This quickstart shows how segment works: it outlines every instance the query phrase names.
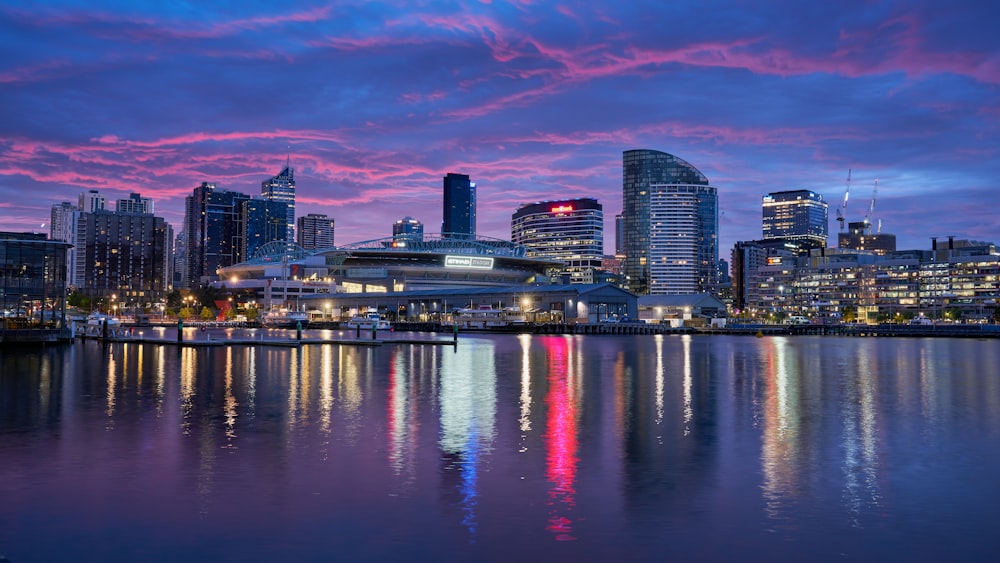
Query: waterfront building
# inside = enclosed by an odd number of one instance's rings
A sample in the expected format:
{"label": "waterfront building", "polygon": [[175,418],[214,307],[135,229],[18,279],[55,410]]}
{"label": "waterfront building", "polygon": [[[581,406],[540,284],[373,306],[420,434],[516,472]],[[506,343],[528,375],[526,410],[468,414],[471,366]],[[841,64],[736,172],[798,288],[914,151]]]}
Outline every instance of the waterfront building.
{"label": "waterfront building", "polygon": [[252,198],[241,202],[241,221],[244,231],[242,238],[243,247],[239,255],[240,261],[254,256],[261,247],[268,243],[278,241],[287,242],[287,214],[288,204],[283,201],[258,198]]}
{"label": "waterfront building", "polygon": [[786,256],[774,259],[750,273],[746,293],[746,308],[753,316],[762,317],[779,313],[805,316],[819,320],[857,320],[870,323],[891,321],[896,322],[917,316],[938,319],[980,321],[1000,316],[1000,253],[994,244],[950,239],[948,245],[939,245],[935,239],[932,250],[911,250],[891,252],[881,255],[874,252],[848,249],[814,250],[809,257]]}
{"label": "waterfront building", "polygon": [[295,194],[296,188],[293,170],[290,166],[290,159],[286,159],[286,165],[279,174],[262,182],[261,196],[265,199],[272,201],[278,201],[287,204],[286,211],[286,240],[290,243],[295,242]]}
{"label": "waterfront building", "polygon": [[779,239],[796,243],[807,253],[809,249],[826,247],[828,231],[828,206],[821,195],[809,190],[794,190],[769,193],[762,198],[762,225],[763,239],[768,240]]}
{"label": "waterfront building", "polygon": [[154,204],[152,199],[147,197],[143,197],[138,193],[132,192],[128,198],[122,199],[118,199],[116,203],[116,211],[123,213],[129,213],[150,214],[154,214]]}
{"label": "waterfront building", "polygon": [[193,288],[217,278],[217,271],[221,268],[235,264],[243,260],[242,256],[244,229],[241,218],[242,203],[250,199],[248,195],[237,192],[218,189],[214,183],[203,182],[200,186],[194,189],[192,194],[185,199],[185,222],[187,249],[187,275],[184,287]]}
{"label": "waterfront building", "polygon": [[171,286],[172,268],[171,243],[174,235],[171,226],[162,218],[149,214],[98,211],[80,213],[76,238],[76,258],[74,278],[78,282],[75,289],[95,302],[113,300],[122,308],[141,308],[162,300]]}
{"label": "waterfront building", "polygon": [[867,221],[849,222],[847,232],[838,232],[838,248],[865,251],[871,251],[877,254],[882,255],[896,251],[896,236],[892,234],[877,232],[871,233],[871,224]]}
{"label": "waterfront building", "polygon": [[358,313],[374,309],[394,322],[452,322],[458,309],[516,310],[519,315],[537,322],[558,323],[596,323],[607,319],[638,318],[637,297],[610,283],[595,284],[514,284],[510,285],[494,284],[482,287],[462,286],[447,288],[416,290],[405,290],[383,293],[348,293],[312,294],[301,298],[301,306],[332,320],[345,320]]}
{"label": "waterfront building", "polygon": [[468,175],[449,173],[443,178],[443,218],[441,234],[445,238],[453,238],[476,239],[476,183],[471,181]]}
{"label": "waterfront building", "polygon": [[528,256],[562,262],[562,267],[554,270],[550,275],[566,275],[571,283],[581,283],[590,284],[595,282],[595,273],[601,269],[604,260],[603,249],[603,207],[595,198],[580,198],[566,200],[546,201],[521,205],[512,216],[511,227],[511,242],[526,246]]}
{"label": "waterfront building", "polygon": [[[41,327],[64,328],[67,283],[66,250],[70,243],[46,239],[46,234],[0,232],[0,271],[5,272],[0,281],[0,342],[28,340],[21,330]],[[45,335],[33,334],[35,339],[56,339],[59,334]]]}
{"label": "waterfront building", "polygon": [[311,213],[297,219],[297,230],[298,244],[303,248],[309,250],[328,248],[333,247],[335,243],[335,220],[324,214]]}
{"label": "waterfront building", "polygon": [[698,169],[676,156],[655,150],[642,149],[625,151],[623,155],[623,235],[626,283],[629,289],[638,294],[675,294],[715,292],[718,281],[718,205],[717,190]]}
{"label": "waterfront building", "polygon": [[404,217],[393,224],[393,239],[396,244],[408,242],[419,242],[423,241],[424,233],[424,227],[421,222],[409,216]]}
{"label": "waterfront building", "polygon": [[428,289],[432,290],[526,284],[551,283],[545,273],[561,263],[527,256],[527,248],[507,241],[482,237],[475,239],[435,238],[426,235],[422,242],[410,242],[406,246],[394,245],[391,237],[312,251],[288,248],[281,254],[253,257],[249,260],[219,269],[220,279],[214,283],[254,295],[259,303],[294,303],[302,296],[317,293],[381,293]]}
{"label": "waterfront building", "polygon": [[792,257],[799,253],[795,250],[786,248],[786,241],[778,239],[776,240],[739,241],[734,246],[731,253],[731,283],[732,305],[735,314],[741,312],[747,308],[747,288],[750,283],[750,275],[759,268],[786,257]]}

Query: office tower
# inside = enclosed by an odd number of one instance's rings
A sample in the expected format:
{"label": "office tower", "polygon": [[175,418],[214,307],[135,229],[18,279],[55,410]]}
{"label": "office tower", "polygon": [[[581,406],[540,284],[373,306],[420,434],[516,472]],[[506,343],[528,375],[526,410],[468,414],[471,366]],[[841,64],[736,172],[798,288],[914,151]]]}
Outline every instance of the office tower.
{"label": "office tower", "polygon": [[288,242],[295,242],[294,232],[295,222],[295,190],[294,171],[290,167],[290,159],[286,159],[286,165],[278,175],[262,182],[262,187],[261,194],[264,199],[284,202],[288,205],[286,221],[287,225],[287,238]]}
{"label": "office tower", "polygon": [[511,241],[526,247],[528,256],[559,261],[564,265],[559,274],[568,274],[571,283],[594,283],[594,272],[601,269],[603,260],[603,207],[595,198],[580,198],[571,200],[546,201],[521,205],[512,216],[511,229]]}
{"label": "office tower", "polygon": [[79,195],[78,210],[82,212],[94,212],[104,210],[107,208],[107,202],[106,197],[100,194],[98,190],[90,190]]}
{"label": "office tower", "polygon": [[258,198],[252,198],[241,202],[241,222],[243,227],[242,248],[237,262],[254,258],[260,248],[271,242],[279,241],[288,244],[287,232],[288,228],[287,217],[288,204],[283,201]]}
{"label": "office tower", "polygon": [[164,219],[150,214],[124,213],[101,210],[93,212],[80,212],[75,240],[77,246],[74,278],[78,281],[76,289],[94,300],[113,298],[123,311],[133,308],[139,310],[164,299],[170,285],[172,274],[171,244],[173,236],[172,228]]}
{"label": "office tower", "polygon": [[185,223],[180,232],[176,234],[173,244],[172,254],[173,253],[172,283],[175,288],[187,287],[186,279],[188,279],[187,272],[188,265],[187,240],[187,229]]}
{"label": "office tower", "polygon": [[624,259],[624,227],[625,223],[623,214],[620,213],[615,216],[615,256],[622,260]]}
{"label": "office tower", "polygon": [[401,242],[423,242],[424,227],[421,222],[409,216],[404,217],[393,224],[393,239],[397,244]]}
{"label": "office tower", "polygon": [[828,204],[824,201],[822,196],[809,190],[795,190],[769,193],[762,198],[762,222],[763,240],[782,239],[794,243],[807,254],[810,248],[826,248],[828,232]]}
{"label": "office tower", "polygon": [[449,173],[444,177],[443,186],[443,219],[441,233],[442,238],[455,238],[476,239],[476,182],[471,182],[468,175]]}
{"label": "office tower", "polygon": [[185,220],[187,251],[187,277],[185,281],[186,287],[193,288],[217,278],[217,270],[221,267],[228,266],[242,261],[244,226],[242,222],[242,203],[251,198],[245,194],[219,189],[212,183],[203,182],[200,186],[194,189],[192,195],[185,197]]}
{"label": "office tower", "polygon": [[298,244],[303,248],[309,250],[333,248],[335,245],[335,223],[334,219],[330,218],[325,214],[315,214],[311,213],[303,217],[299,217],[297,228]]}
{"label": "office tower", "polygon": [[685,161],[673,155],[655,150],[641,149],[625,151],[623,155],[623,232],[626,284],[628,289],[638,294],[684,294],[716,291],[718,271],[718,204],[717,191],[700,171]]}
{"label": "office tower", "polygon": [[118,199],[116,205],[116,210],[121,213],[129,213],[154,214],[154,205],[152,199],[147,197],[141,197],[139,193],[133,193],[126,199]]}

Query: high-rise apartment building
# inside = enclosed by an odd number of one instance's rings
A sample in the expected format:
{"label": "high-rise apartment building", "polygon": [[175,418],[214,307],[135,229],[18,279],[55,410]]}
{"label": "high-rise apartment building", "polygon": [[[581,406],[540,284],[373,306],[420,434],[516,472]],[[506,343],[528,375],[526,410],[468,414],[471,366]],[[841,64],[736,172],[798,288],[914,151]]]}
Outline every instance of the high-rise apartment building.
{"label": "high-rise apartment building", "polygon": [[763,240],[782,239],[793,243],[807,253],[809,248],[826,248],[828,232],[828,205],[821,195],[809,190],[793,190],[768,193],[762,200],[762,224]]}
{"label": "high-rise apartment building", "polygon": [[441,233],[442,238],[455,238],[476,239],[476,183],[471,181],[468,175],[449,173],[443,178],[443,219]]}
{"label": "high-rise apartment building", "polygon": [[511,229],[511,241],[526,247],[528,256],[559,261],[564,265],[559,274],[569,274],[571,283],[594,283],[594,273],[602,268],[603,258],[603,206],[594,198],[580,198],[571,200],[546,201],[521,205],[512,216]]}
{"label": "high-rise apartment building", "polygon": [[91,190],[79,194],[78,210],[82,212],[93,212],[105,210],[107,209],[107,200],[105,196],[101,195],[98,190]]}
{"label": "high-rise apartment building", "polygon": [[879,255],[884,255],[896,251],[896,236],[890,233],[872,232],[871,225],[868,221],[849,222],[847,232],[838,232],[838,249],[867,250]]}
{"label": "high-rise apartment building", "polygon": [[204,282],[215,278],[220,267],[229,266],[243,260],[243,238],[245,231],[242,219],[242,205],[251,196],[237,192],[218,189],[214,183],[203,182],[200,186],[194,189],[192,195],[186,197],[185,220],[187,251],[187,278],[184,285],[190,288],[197,287]]}
{"label": "high-rise apartment building", "polygon": [[118,199],[116,205],[116,210],[121,213],[129,213],[154,214],[154,205],[152,199],[147,197],[143,197],[138,193],[133,193],[126,199]]}
{"label": "high-rise apartment building", "polygon": [[286,219],[287,227],[286,231],[288,243],[295,241],[294,231],[295,227],[295,188],[294,171],[290,167],[290,160],[286,160],[286,165],[279,174],[262,182],[262,188],[261,193],[262,197],[268,200],[285,202],[287,204]]}
{"label": "high-rise apartment building", "polygon": [[335,223],[334,219],[329,217],[325,214],[317,214],[311,213],[297,219],[297,230],[298,244],[303,248],[309,250],[332,248],[335,244]]}
{"label": "high-rise apartment building", "polygon": [[637,294],[686,294],[716,291],[718,280],[718,202],[717,190],[700,171],[679,157],[655,150],[640,149],[623,152],[623,235],[626,283],[627,288]]}
{"label": "high-rise apartment building", "polygon": [[75,239],[76,251],[74,274],[76,289],[92,299],[107,299],[113,296],[116,303],[123,308],[144,308],[163,299],[170,287],[172,274],[171,254],[173,234],[172,228],[164,219],[150,214],[125,213],[101,210],[93,212],[83,212],[79,214]]}
{"label": "high-rise apartment building", "polygon": [[75,287],[73,264],[75,264],[76,247],[75,242],[75,236],[78,218],[80,213],[76,205],[70,202],[61,202],[52,206],[50,220],[50,240],[67,242],[73,245],[66,249],[66,256],[64,261],[67,271],[62,274],[70,286]]}
{"label": "high-rise apartment building", "polygon": [[420,221],[409,216],[404,217],[393,224],[393,239],[396,243],[405,242],[423,242],[424,226]]}

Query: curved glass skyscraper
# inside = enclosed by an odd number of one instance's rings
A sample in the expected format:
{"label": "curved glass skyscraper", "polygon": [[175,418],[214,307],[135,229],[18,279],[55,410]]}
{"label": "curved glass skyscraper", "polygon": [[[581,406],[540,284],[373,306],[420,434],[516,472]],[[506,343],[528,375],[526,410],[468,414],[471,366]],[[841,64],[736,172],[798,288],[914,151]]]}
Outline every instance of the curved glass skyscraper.
{"label": "curved glass skyscraper", "polygon": [[623,214],[624,272],[628,289],[637,294],[667,294],[716,293],[718,282],[718,204],[717,190],[700,171],[679,157],[655,150],[641,149],[623,152]]}

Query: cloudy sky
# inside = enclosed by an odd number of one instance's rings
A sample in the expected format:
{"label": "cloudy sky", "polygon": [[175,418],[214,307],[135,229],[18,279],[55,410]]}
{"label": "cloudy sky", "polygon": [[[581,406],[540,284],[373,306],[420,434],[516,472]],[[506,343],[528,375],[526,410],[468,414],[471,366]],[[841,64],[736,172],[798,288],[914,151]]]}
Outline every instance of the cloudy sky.
{"label": "cloudy sky", "polygon": [[51,205],[97,188],[113,200],[134,191],[155,199],[156,213],[180,228],[184,196],[203,181],[251,195],[290,158],[296,174],[298,213],[322,212],[335,218],[338,244],[389,236],[392,222],[407,214],[424,222],[427,233],[441,229],[441,178],[448,172],[467,173],[479,184],[478,232],[509,239],[510,216],[519,204],[555,198],[596,197],[605,206],[607,254],[614,251],[613,216],[621,210],[621,151],[643,147],[673,153],[700,169],[720,191],[722,259],[735,241],[760,238],[761,197],[772,190],[813,189],[830,202],[831,234],[852,171],[847,217],[858,221],[869,211],[876,178],[879,192],[870,217],[898,237],[900,248],[929,248],[931,235],[999,241],[1000,115],[1000,4],[972,1],[717,2],[713,1],[515,2],[136,2],[132,0],[5,1],[0,8],[0,230],[47,232]]}

